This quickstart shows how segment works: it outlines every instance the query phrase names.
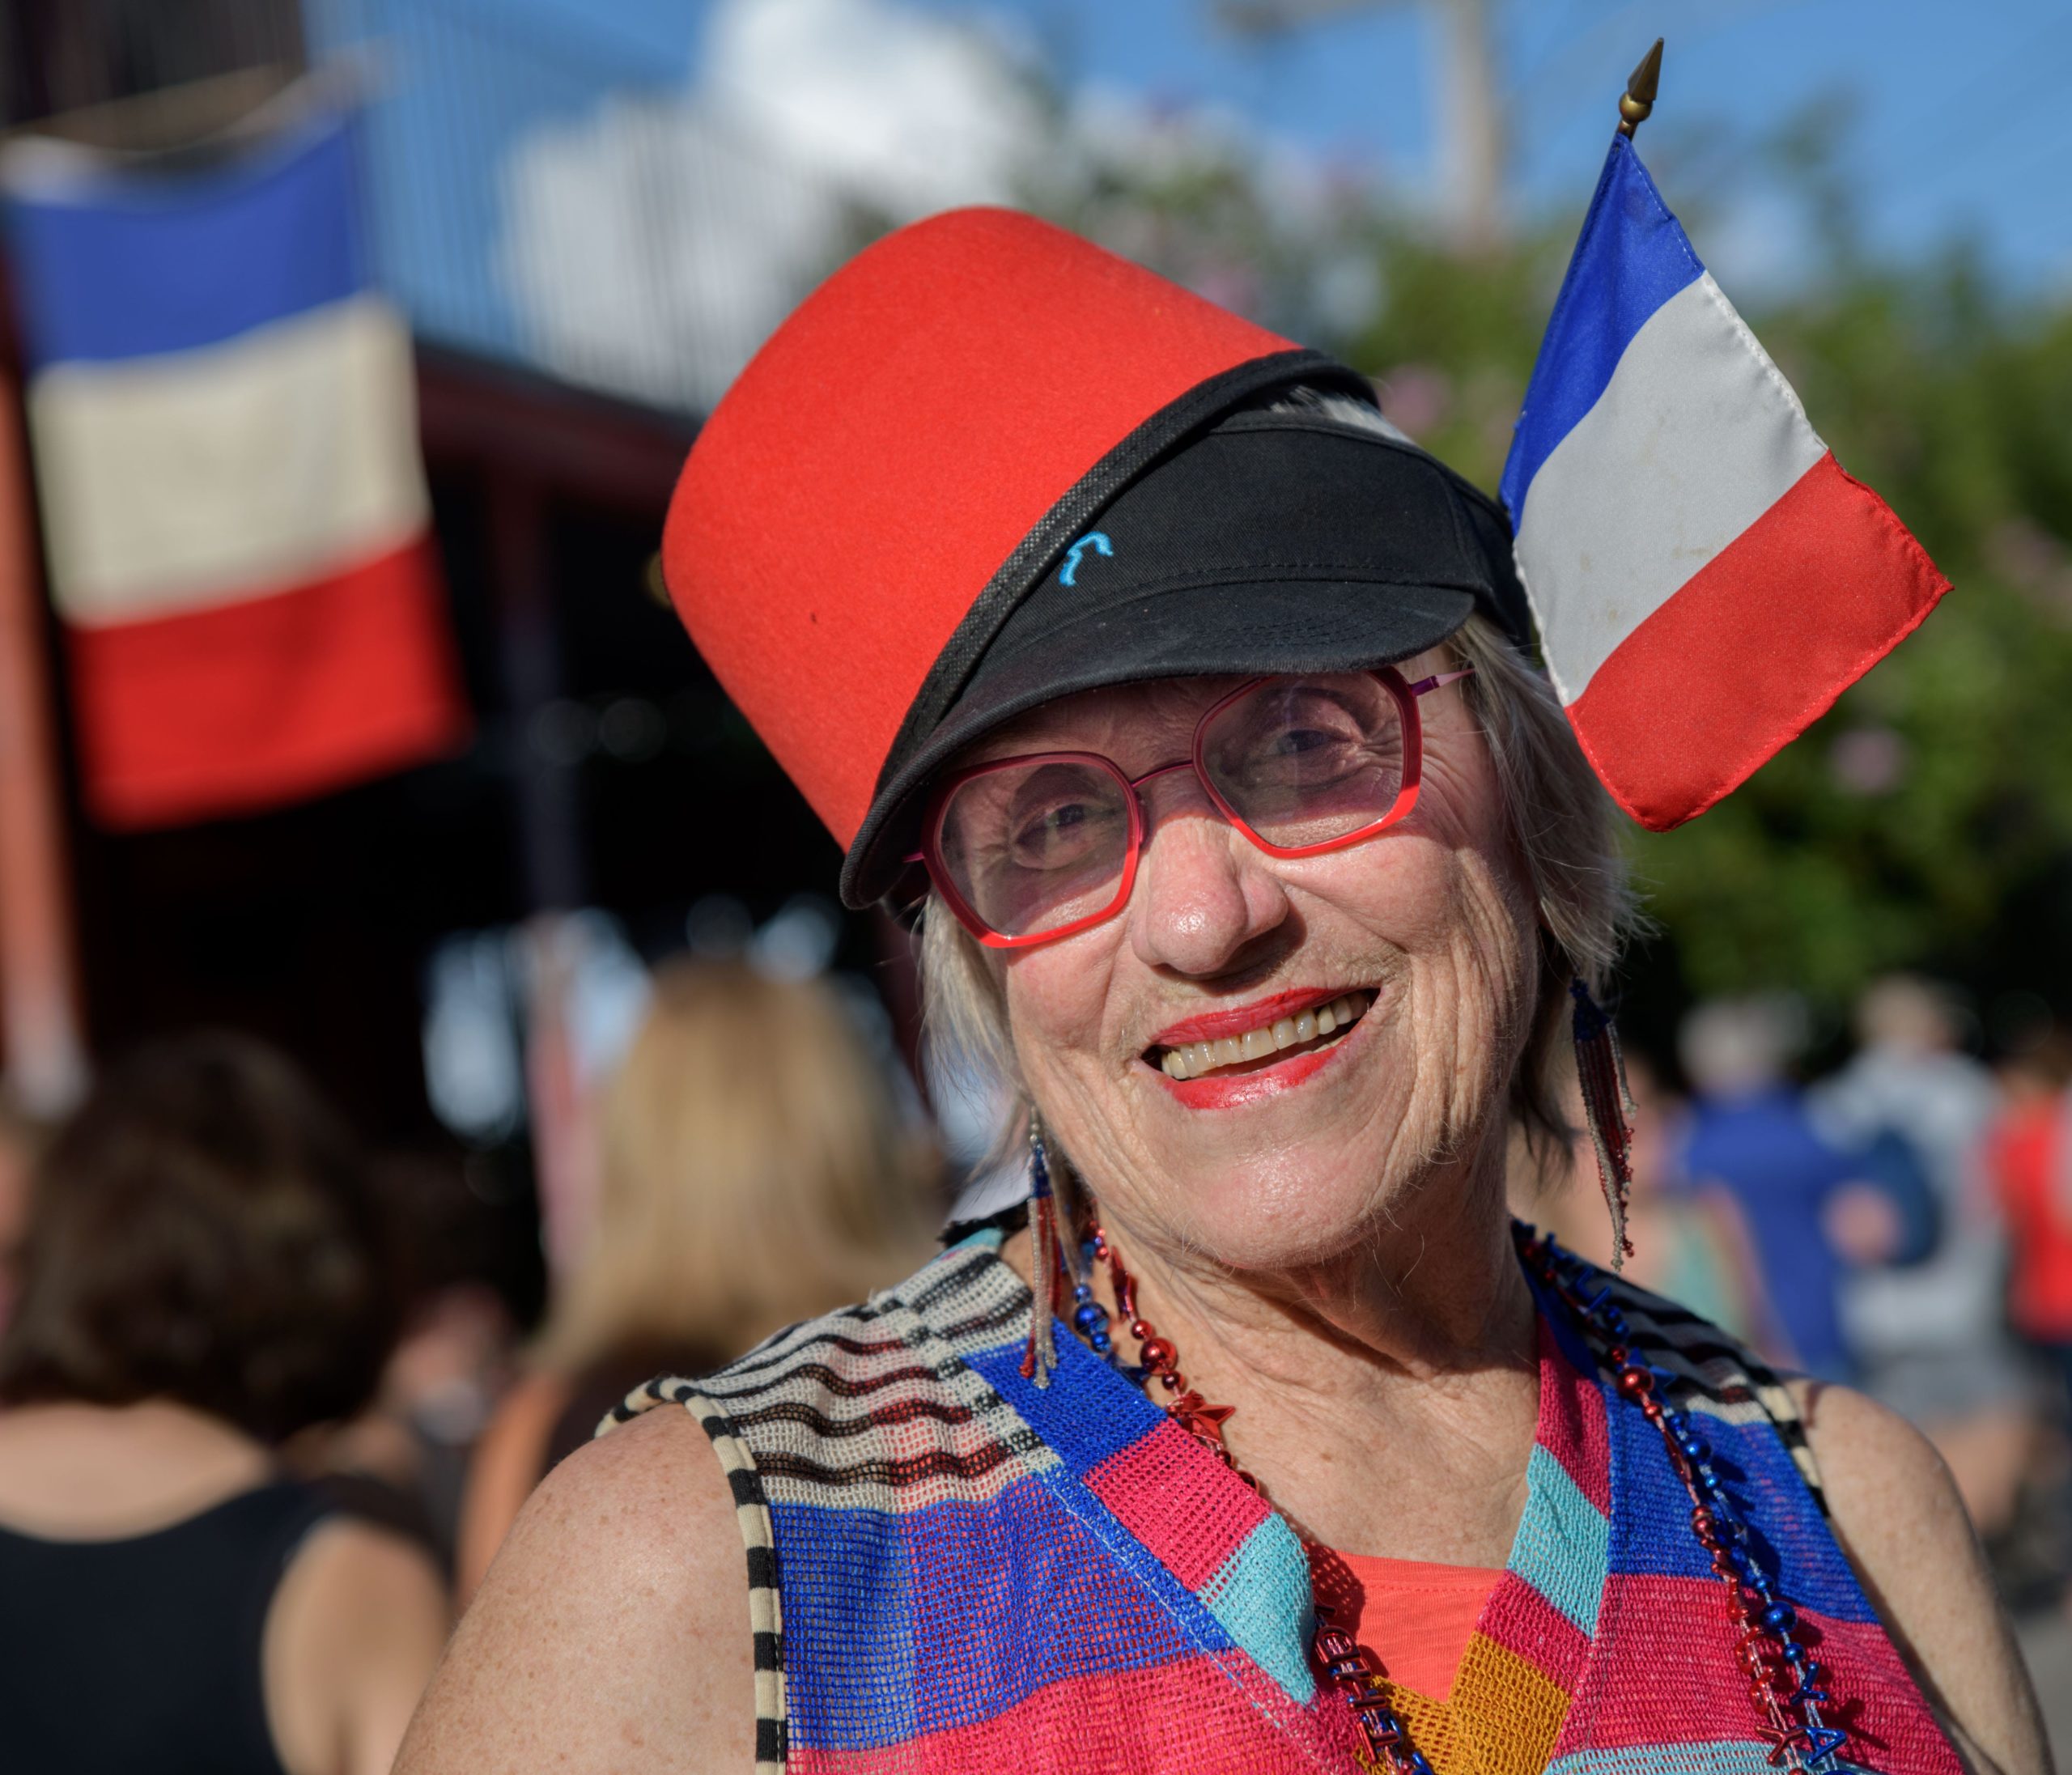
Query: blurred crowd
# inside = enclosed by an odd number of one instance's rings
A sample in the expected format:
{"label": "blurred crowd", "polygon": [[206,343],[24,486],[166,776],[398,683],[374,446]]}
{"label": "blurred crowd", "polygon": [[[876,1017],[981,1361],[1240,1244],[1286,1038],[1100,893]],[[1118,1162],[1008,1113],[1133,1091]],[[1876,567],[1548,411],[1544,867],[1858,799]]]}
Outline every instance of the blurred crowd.
{"label": "blurred crowd", "polygon": [[[660,966],[636,1035],[594,1095],[595,1187],[537,1326],[525,1327],[469,1235],[469,1194],[448,1166],[372,1159],[291,1063],[246,1037],[199,1033],[131,1055],[62,1127],[44,1127],[0,1104],[0,1705],[19,1767],[371,1775],[386,1768],[444,1639],[535,1486],[631,1389],[655,1373],[707,1371],[785,1325],[868,1294],[926,1256],[946,1199],[937,1137],[841,991],[731,957]],[[1896,977],[1863,996],[1847,1062],[1811,1085],[1796,1076],[1804,1018],[1782,998],[1706,1003],[1686,1019],[1673,1060],[1627,1055],[1633,1123],[1633,1277],[1744,1337],[1778,1366],[1858,1386],[1920,1425],[1943,1453],[2018,1603],[2055,1603],[2072,1565],[2072,1043],[2050,1034],[1991,1068],[1967,1051],[1960,1007],[1932,982]],[[1595,1189],[1520,1166],[1519,1210],[1601,1259],[1610,1229]]]}
{"label": "blurred crowd", "polygon": [[197,1033],[118,1063],[62,1127],[0,1115],[0,1241],[8,1255],[0,1330],[0,1703],[9,1768],[231,1775],[375,1775],[387,1769],[449,1628],[535,1484],[635,1386],[660,1372],[708,1371],[784,1325],[856,1299],[911,1271],[928,1252],[941,1200],[935,1144],[843,995],[822,979],[773,977],[741,959],[676,959],[656,971],[644,1020],[595,1106],[597,1187],[539,1325],[524,1333],[468,1232],[469,1194],[442,1166],[372,1160],[295,1065],[246,1037]]}
{"label": "blurred crowd", "polygon": [[[1950,1467],[2014,1604],[2055,1601],[2072,1568],[2072,1040],[2044,1032],[1991,1068],[1968,1051],[1963,1006],[1936,982],[1896,975],[1875,983],[1855,1007],[1853,1050],[1843,1065],[1809,1084],[1796,1075],[1808,1038],[1803,1006],[1784,996],[1717,1000],[1696,1006],[1679,1030],[1675,1059],[1685,1089],[1671,1089],[1668,1068],[1638,1052],[1625,1056],[1634,1126],[1631,1277],[1726,1327],[1782,1369],[1858,1387],[1921,1429]],[[1549,1187],[1535,1174],[1515,1191],[1519,1211],[1600,1259],[1611,1235],[1594,1188]]]}

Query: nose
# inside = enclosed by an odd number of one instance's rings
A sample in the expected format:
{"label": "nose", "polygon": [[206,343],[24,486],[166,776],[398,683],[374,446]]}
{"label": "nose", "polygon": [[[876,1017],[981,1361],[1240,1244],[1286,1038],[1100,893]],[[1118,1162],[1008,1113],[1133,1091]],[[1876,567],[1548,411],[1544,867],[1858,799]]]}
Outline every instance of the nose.
{"label": "nose", "polygon": [[1145,964],[1194,977],[1209,978],[1228,970],[1250,944],[1283,923],[1290,910],[1284,886],[1266,857],[1224,816],[1190,771],[1179,771],[1142,785],[1146,832],[1128,912],[1130,939],[1135,952]]}

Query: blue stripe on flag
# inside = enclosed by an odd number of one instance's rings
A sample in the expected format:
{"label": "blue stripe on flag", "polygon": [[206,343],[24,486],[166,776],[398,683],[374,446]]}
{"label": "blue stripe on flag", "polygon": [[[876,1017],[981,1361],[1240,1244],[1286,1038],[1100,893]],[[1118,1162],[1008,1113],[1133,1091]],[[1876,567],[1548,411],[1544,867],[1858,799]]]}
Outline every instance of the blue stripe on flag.
{"label": "blue stripe on flag", "polygon": [[359,291],[368,282],[361,254],[350,123],[327,114],[314,129],[232,168],[177,177],[110,172],[57,193],[20,189],[8,192],[4,206],[28,350],[34,368],[66,361],[108,361],[168,354],[210,346]]}
{"label": "blue stripe on flag", "polygon": [[1615,136],[1535,364],[1500,487],[1514,529],[1521,524],[1529,486],[1545,459],[1599,401],[1632,338],[1665,302],[1700,277],[1705,269],[1626,137]]}

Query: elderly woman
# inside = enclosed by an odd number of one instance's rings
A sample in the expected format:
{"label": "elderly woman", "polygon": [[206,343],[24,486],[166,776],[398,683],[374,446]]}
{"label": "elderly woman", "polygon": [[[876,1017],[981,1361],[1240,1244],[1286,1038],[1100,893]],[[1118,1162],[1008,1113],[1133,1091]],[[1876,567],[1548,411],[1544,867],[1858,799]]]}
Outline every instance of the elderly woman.
{"label": "elderly woman", "polygon": [[918,224],[853,261],[780,329],[711,420],[678,488],[664,557],[677,603],[711,665],[848,850],[843,890],[858,905],[925,881],[922,958],[938,1017],[991,1049],[1024,1101],[1031,1194],[869,1303],[794,1328],[711,1378],[658,1382],[627,1403],[627,1425],[558,1468],[521,1518],[420,1711],[401,1769],[723,1771],[1698,1770],[2044,1770],[2034,1700],[1948,1477],[1911,1429],[1853,1394],[1781,1383],[1721,1333],[1513,1226],[1504,1204],[1513,1136],[1552,1134],[1565,1048],[1577,1038],[1611,1178],[1621,1164],[1595,987],[1612,958],[1624,901],[1605,801],[1531,654],[1501,513],[1385,424],[1349,374],[1038,222],[982,210]]}

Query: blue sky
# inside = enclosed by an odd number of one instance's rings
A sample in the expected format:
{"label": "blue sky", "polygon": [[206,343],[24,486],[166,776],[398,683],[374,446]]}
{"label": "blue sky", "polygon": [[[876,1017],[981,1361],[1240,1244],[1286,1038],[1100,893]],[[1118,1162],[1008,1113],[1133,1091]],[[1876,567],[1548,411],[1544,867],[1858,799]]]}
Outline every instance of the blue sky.
{"label": "blue sky", "polygon": [[[1522,207],[1580,209],[1600,160],[1624,74],[1655,34],[1669,40],[1662,106],[1645,138],[1658,154],[1717,139],[1746,143],[1816,104],[1847,106],[1843,168],[1874,249],[1910,255],[1955,233],[1977,238],[2017,283],[2072,288],[2072,5],[2059,0],[1497,0],[1502,54],[1514,97],[1514,188]],[[1214,102],[1313,149],[1376,168],[1412,199],[1431,191],[1429,13],[1411,4],[1318,23],[1266,51],[1229,38],[1212,24],[1210,0],[911,0],[937,13],[994,19],[1033,44],[1065,83],[1103,83],[1177,102]],[[673,70],[691,71],[706,0],[499,0],[616,38]],[[1760,260],[1764,210],[1747,205],[1727,254]]]}
{"label": "blue sky", "polygon": [[[1608,142],[1626,73],[1658,32],[1668,40],[1660,105],[1640,138],[1642,151],[1707,263],[1735,299],[1755,305],[1794,282],[1807,262],[1811,209],[1764,171],[1760,145],[1812,112],[1841,119],[1838,171],[1870,253],[1905,262],[1956,236],[1976,242],[2006,288],[2020,295],[2072,298],[2072,0],[1494,0],[1513,146],[1509,197],[1518,212],[1568,227],[1579,219]],[[338,20],[345,38],[376,40],[372,143],[381,263],[422,332],[473,348],[534,359],[543,353],[537,303],[521,316],[510,259],[515,167],[526,144],[558,135],[606,134],[621,98],[685,92],[698,79],[707,23],[721,0],[308,0],[312,21]],[[1217,28],[1212,0],[877,0],[989,25],[1018,43],[1066,91],[1104,87],[1173,107],[1213,106],[1323,160],[1356,164],[1413,210],[1436,204],[1432,4],[1360,5],[1263,49]],[[645,222],[621,229],[640,258],[606,268],[577,217],[580,261],[592,292],[618,290],[637,310],[655,252]],[[595,217],[625,210],[654,183],[644,169],[635,184],[601,182]],[[575,304],[614,340],[634,336]]]}

